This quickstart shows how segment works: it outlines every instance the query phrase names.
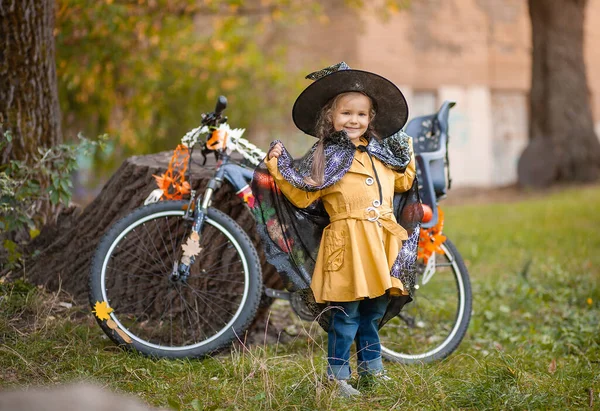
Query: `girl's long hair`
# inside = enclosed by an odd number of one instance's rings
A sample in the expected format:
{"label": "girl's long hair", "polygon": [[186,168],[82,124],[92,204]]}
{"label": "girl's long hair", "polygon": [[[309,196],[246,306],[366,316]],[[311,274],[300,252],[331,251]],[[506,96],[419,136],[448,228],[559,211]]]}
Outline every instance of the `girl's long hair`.
{"label": "girl's long hair", "polygon": [[372,136],[379,139],[372,126],[372,123],[376,113],[372,99],[364,93],[358,92],[345,92],[337,95],[326,103],[321,110],[316,120],[315,131],[316,136],[319,140],[316,148],[313,154],[313,158],[310,176],[305,178],[305,182],[312,185],[322,185],[324,182],[325,156],[324,151],[324,143],[326,138],[334,132],[333,119],[333,114],[337,107],[339,101],[342,97],[351,93],[357,93],[365,95],[370,100],[369,123],[365,135]]}

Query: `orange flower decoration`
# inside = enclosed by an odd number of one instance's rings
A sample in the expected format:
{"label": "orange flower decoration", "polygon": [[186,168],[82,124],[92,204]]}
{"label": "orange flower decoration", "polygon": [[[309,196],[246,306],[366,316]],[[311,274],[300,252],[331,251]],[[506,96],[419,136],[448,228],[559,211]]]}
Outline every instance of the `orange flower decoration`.
{"label": "orange flower decoration", "polygon": [[419,247],[417,257],[419,259],[423,259],[424,264],[426,264],[433,253],[443,254],[443,251],[440,246],[445,242],[446,238],[442,233],[444,220],[444,215],[442,210],[438,207],[437,209],[438,213],[438,221],[436,225],[428,229],[421,229],[419,241]]}
{"label": "orange flower decoration", "polygon": [[170,200],[176,200],[180,199],[185,195],[190,193],[191,189],[190,184],[185,179],[185,175],[188,165],[189,156],[190,156],[188,148],[183,145],[178,145],[170,161],[166,172],[159,176],[153,175],[159,188],[163,191],[163,198]]}

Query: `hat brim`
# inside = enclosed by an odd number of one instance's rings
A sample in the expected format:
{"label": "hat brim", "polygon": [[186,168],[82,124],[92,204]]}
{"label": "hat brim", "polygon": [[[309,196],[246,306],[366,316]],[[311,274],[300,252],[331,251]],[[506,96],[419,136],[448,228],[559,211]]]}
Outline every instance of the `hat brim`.
{"label": "hat brim", "polygon": [[341,93],[348,92],[359,92],[364,93],[372,99],[376,107],[376,115],[373,121],[372,126],[381,138],[389,137],[402,129],[408,118],[408,106],[404,96],[397,86],[382,76],[366,71],[349,69],[351,70],[341,70],[316,80],[303,91],[297,99],[292,110],[293,121],[299,129],[309,135],[316,136],[315,127],[318,116],[321,110],[332,98]]}

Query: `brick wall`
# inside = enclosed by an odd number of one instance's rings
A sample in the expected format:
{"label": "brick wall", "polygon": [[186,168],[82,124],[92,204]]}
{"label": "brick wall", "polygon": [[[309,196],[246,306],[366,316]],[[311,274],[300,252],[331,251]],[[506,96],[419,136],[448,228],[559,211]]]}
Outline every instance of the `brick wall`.
{"label": "brick wall", "polygon": [[[423,114],[425,101],[429,109],[432,94],[437,96],[437,106],[445,99],[454,99],[458,104],[451,112],[451,166],[456,186],[498,186],[516,183],[516,166],[519,155],[527,144],[528,130],[528,94],[531,72],[531,30],[526,0],[420,0],[411,2],[411,7],[399,13],[383,24],[373,13],[362,14],[368,28],[360,37],[360,56],[356,66],[375,71],[389,78],[406,91],[412,111],[417,115]],[[600,67],[600,0],[590,0],[587,11],[585,55],[594,117],[600,133],[600,76],[596,75]]]}
{"label": "brick wall", "polygon": [[[327,3],[328,24],[309,22],[288,32],[292,55],[291,64],[309,66],[313,69],[344,60],[354,67],[376,72],[395,82],[406,93],[412,117],[430,112],[446,99],[456,100],[457,106],[451,110],[451,162],[454,185],[459,186],[498,186],[516,183],[516,162],[527,142],[528,106],[527,94],[530,86],[531,66],[531,30],[526,0],[413,0],[408,10],[403,10],[384,21],[373,10],[358,14],[340,6],[340,0]],[[596,75],[600,70],[600,0],[588,0],[585,53],[593,114],[600,134],[600,76]],[[288,142],[297,154],[303,152],[314,140],[291,132]]]}

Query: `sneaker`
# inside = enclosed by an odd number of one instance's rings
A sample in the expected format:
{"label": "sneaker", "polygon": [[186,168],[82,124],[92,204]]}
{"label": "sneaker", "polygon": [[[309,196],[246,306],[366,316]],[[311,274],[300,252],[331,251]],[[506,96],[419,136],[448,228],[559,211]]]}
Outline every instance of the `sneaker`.
{"label": "sneaker", "polygon": [[337,386],[337,392],[339,396],[344,398],[348,398],[361,395],[360,391],[359,391],[351,386],[346,380],[330,380],[333,381]]}

